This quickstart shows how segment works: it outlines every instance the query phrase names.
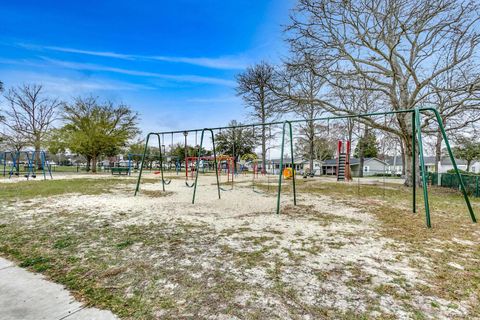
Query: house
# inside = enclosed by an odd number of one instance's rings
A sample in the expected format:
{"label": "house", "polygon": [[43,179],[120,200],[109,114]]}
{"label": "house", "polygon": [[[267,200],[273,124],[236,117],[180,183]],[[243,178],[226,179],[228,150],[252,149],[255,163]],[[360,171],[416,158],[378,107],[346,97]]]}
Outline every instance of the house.
{"label": "house", "polygon": [[480,163],[479,161],[475,161],[470,167],[470,171],[477,174],[480,173]]}
{"label": "house", "polygon": [[322,166],[321,175],[336,175],[337,159],[328,159],[323,161]]}
{"label": "house", "polygon": [[[280,166],[280,159],[271,159],[267,161],[265,168],[266,173],[271,174],[278,174]],[[262,170],[262,161],[263,160],[259,159],[255,161],[245,161],[243,165],[247,170],[253,170],[255,163],[256,163],[258,172]],[[303,173],[305,164],[308,160],[307,161],[300,158],[294,158],[295,167],[295,171],[299,173]],[[291,158],[283,158],[283,168],[291,168]]]}
{"label": "house", "polygon": [[387,160],[386,159],[387,164],[386,173],[394,175],[401,175],[403,171],[403,164],[402,157],[400,156],[396,156],[392,158]]}
{"label": "house", "polygon": [[[265,168],[267,173],[272,174],[277,174],[279,173],[280,163],[280,159],[270,159],[272,160],[267,160],[267,163]],[[299,158],[295,159],[294,157],[295,171],[298,172],[303,172],[304,168],[304,160]],[[284,158],[283,161],[283,167],[286,168],[290,168],[291,166],[291,158]],[[258,162],[259,171],[262,166],[261,164],[262,162],[260,159]]]}
{"label": "house", "polygon": [[[353,177],[359,176],[361,171],[363,171],[363,176],[373,176],[373,175],[385,173],[388,167],[388,163],[379,159],[375,158],[364,158],[363,168],[360,167],[360,159],[356,158],[350,158],[350,167],[351,173]],[[322,167],[322,175],[336,175],[337,169],[337,159],[328,159],[323,162]]]}
{"label": "house", "polygon": [[363,168],[360,167],[360,159],[356,158],[352,158],[350,161],[351,173],[353,177],[359,176],[362,169],[363,171],[363,176],[373,176],[379,174],[384,174],[388,165],[386,162],[381,160],[377,158],[364,158]]}
{"label": "house", "polygon": [[313,160],[313,168],[310,168],[310,160],[303,160],[303,170],[306,172],[313,172],[315,176],[316,175],[321,175],[322,168],[323,162],[319,160]]}
{"label": "house", "polygon": [[[387,173],[398,174],[402,174],[403,168],[403,163],[401,157],[397,157],[396,159],[394,158],[388,160],[387,162],[388,164]],[[445,173],[453,169],[453,165],[451,161],[449,156],[443,156],[439,162],[439,173]],[[425,167],[428,172],[435,172],[435,165],[436,161],[434,156],[424,156]],[[459,159],[455,159],[455,161],[459,170],[467,170],[467,164],[465,160]],[[472,166],[471,171],[478,170],[480,173],[480,162],[476,167],[474,163]]]}

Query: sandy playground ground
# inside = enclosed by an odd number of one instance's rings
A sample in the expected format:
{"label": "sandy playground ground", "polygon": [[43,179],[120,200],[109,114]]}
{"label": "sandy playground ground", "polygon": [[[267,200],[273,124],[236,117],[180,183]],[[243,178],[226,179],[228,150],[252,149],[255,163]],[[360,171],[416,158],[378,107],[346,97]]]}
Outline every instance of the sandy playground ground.
{"label": "sandy playground ground", "polygon": [[[436,271],[438,263],[414,248],[412,244],[389,236],[383,231],[384,226],[377,216],[360,206],[365,199],[352,203],[327,195],[298,192],[298,206],[294,206],[287,182],[282,198],[282,213],[275,215],[276,193],[267,193],[265,185],[258,193],[252,191],[250,177],[239,178],[234,190],[221,193],[222,198],[218,199],[214,176],[200,176],[195,205],[191,203],[193,189],[187,188],[182,179],[173,179],[163,194],[160,183],[150,180],[142,184],[139,196],[133,197],[134,184],[115,183],[108,191],[97,194],[85,194],[80,190],[74,193],[32,198],[1,205],[0,223],[17,228],[16,236],[27,230],[39,234],[49,234],[51,238],[37,244],[53,243],[68,236],[73,244],[54,252],[58,259],[75,261],[64,263],[64,273],[69,273],[73,265],[89,266],[95,286],[111,290],[116,300],[136,298],[141,310],[123,308],[112,302],[96,303],[94,299],[77,288],[81,297],[90,304],[107,307],[126,319],[200,318],[223,319],[279,318],[283,319],[360,318],[437,319],[476,318],[479,288],[455,299],[431,289],[438,285],[429,278]],[[451,238],[466,250],[462,255],[478,248],[478,243],[464,238]],[[466,270],[457,260],[443,261],[450,265],[451,277]],[[432,239],[431,250],[446,250],[443,241]],[[119,180],[132,182],[133,177],[114,177]],[[319,179],[314,182],[320,185],[332,181]],[[159,178],[147,173],[146,179]],[[382,179],[369,181],[381,185]],[[111,176],[97,176],[97,179],[107,179]],[[422,224],[421,218],[411,223]],[[71,179],[67,176],[54,179]]]}

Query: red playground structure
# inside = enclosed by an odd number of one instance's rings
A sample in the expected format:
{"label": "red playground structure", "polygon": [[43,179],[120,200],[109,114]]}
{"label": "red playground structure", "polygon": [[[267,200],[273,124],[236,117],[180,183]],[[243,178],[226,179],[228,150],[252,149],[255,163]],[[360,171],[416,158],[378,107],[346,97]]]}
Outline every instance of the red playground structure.
{"label": "red playground structure", "polygon": [[253,174],[254,178],[258,178],[259,173],[263,176],[267,175],[266,174],[265,166],[262,165],[259,170],[258,159],[254,159],[252,162],[252,164]]}
{"label": "red playground structure", "polygon": [[337,181],[348,181],[352,180],[350,168],[350,160],[351,144],[349,140],[344,143],[339,139],[337,149],[337,171],[336,169],[337,177]]}
{"label": "red playground structure", "polygon": [[[217,169],[220,176],[223,171],[227,174],[227,182],[230,182],[230,177],[233,183],[235,173],[234,164],[234,158],[230,156],[226,155],[217,156]],[[185,158],[186,176],[186,180],[188,180],[189,173],[190,171],[190,178],[194,180],[195,171],[200,168],[196,168],[197,160],[202,163],[203,169],[205,169],[205,162],[209,163],[213,163],[215,159],[213,156],[207,156],[197,157],[194,156]]]}

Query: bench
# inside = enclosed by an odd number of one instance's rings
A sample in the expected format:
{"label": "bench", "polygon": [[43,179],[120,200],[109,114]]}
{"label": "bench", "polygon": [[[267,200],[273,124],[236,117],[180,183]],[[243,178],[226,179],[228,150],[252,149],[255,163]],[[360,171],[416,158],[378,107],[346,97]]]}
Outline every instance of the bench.
{"label": "bench", "polygon": [[128,175],[129,173],[129,168],[127,167],[114,167],[110,168],[112,176],[113,175],[123,175],[121,174]]}

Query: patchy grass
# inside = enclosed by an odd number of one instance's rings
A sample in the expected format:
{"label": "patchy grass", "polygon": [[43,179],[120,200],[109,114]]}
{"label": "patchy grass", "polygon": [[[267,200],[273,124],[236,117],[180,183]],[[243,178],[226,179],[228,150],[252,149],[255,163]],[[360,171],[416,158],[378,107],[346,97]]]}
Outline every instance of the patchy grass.
{"label": "patchy grass", "polygon": [[170,191],[152,190],[141,190],[141,194],[149,197],[156,198],[161,197],[165,197],[173,195],[174,193]]}
{"label": "patchy grass", "polygon": [[93,195],[112,191],[112,187],[136,183],[136,180],[132,179],[80,179],[75,179],[50,180],[32,181],[23,181],[15,183],[0,183],[0,202],[5,201],[20,201],[37,197],[47,197],[64,194],[73,193],[79,193]]}
{"label": "patchy grass", "polygon": [[[125,212],[123,216],[98,215],[67,208],[53,214],[38,214],[26,220],[14,210],[29,210],[38,203],[36,197],[48,197],[71,193],[94,194],[131,192],[136,179],[74,179],[68,180],[39,181],[0,185],[0,199],[10,203],[21,200],[24,204],[0,212],[0,254],[16,261],[23,267],[39,272],[64,285],[87,304],[109,309],[126,319],[165,319],[218,317],[248,319],[280,318],[393,319],[398,315],[383,308],[392,301],[406,310],[411,318],[422,319],[430,315],[417,306],[422,302],[432,310],[445,309],[445,304],[430,297],[438,297],[450,301],[448,308],[457,310],[472,300],[470,315],[480,314],[477,303],[480,285],[480,250],[478,244],[479,229],[469,222],[464,205],[458,194],[444,189],[432,189],[431,197],[433,229],[426,230],[419,197],[419,214],[411,214],[410,189],[397,185],[357,185],[353,183],[335,183],[298,180],[298,194],[325,195],[337,207],[357,208],[376,217],[375,230],[370,234],[373,242],[389,239],[388,245],[397,255],[392,263],[407,259],[409,264],[421,272],[425,284],[413,286],[409,279],[395,270],[389,270],[382,257],[369,257],[372,261],[343,261],[343,256],[350,250],[357,250],[358,240],[366,240],[354,230],[363,221],[333,213],[320,211],[299,201],[299,206],[285,206],[280,217],[289,227],[284,229],[275,222],[259,227],[253,221],[260,213],[236,217],[238,225],[228,225],[221,230],[200,219],[183,220],[183,216],[154,220],[147,224],[122,224],[117,221],[138,213]],[[172,192],[142,190],[141,194],[170,204]],[[348,304],[347,310],[323,299],[342,291]],[[392,279],[379,282],[371,272],[372,266]],[[297,228],[301,220],[306,227],[315,226],[316,230]],[[289,182],[283,189],[286,196],[292,190]],[[359,300],[366,304],[365,309],[355,307]],[[474,206],[478,210],[480,202],[474,199]],[[350,226],[352,230],[341,230],[341,226]],[[256,185],[268,193],[268,187]],[[324,267],[319,263],[327,258]],[[418,297],[426,299],[418,303]]]}
{"label": "patchy grass", "polygon": [[[398,241],[395,249],[401,251],[403,256],[422,256],[422,260],[412,258],[410,264],[424,271],[423,275],[428,279],[428,286],[419,287],[425,296],[433,295],[462,304],[466,301],[478,301],[480,294],[480,246],[478,241],[480,234],[478,225],[471,222],[465,202],[461,194],[449,189],[434,187],[429,187],[429,196],[432,225],[432,229],[427,229],[425,225],[425,214],[420,187],[417,196],[417,214],[412,213],[412,189],[403,186],[387,184],[385,188],[381,185],[358,185],[354,182],[348,183],[305,183],[300,180],[297,185],[299,193],[307,192],[312,194],[327,195],[348,206],[357,207],[364,211],[373,213],[382,223],[379,229],[381,235]],[[471,197],[470,200],[478,218],[480,213],[480,199]],[[376,288],[386,294],[393,289],[388,285],[383,285]],[[475,302],[473,314],[480,314],[480,306]],[[291,191],[290,185],[285,187],[286,192]],[[423,318],[419,312],[418,318]]]}

